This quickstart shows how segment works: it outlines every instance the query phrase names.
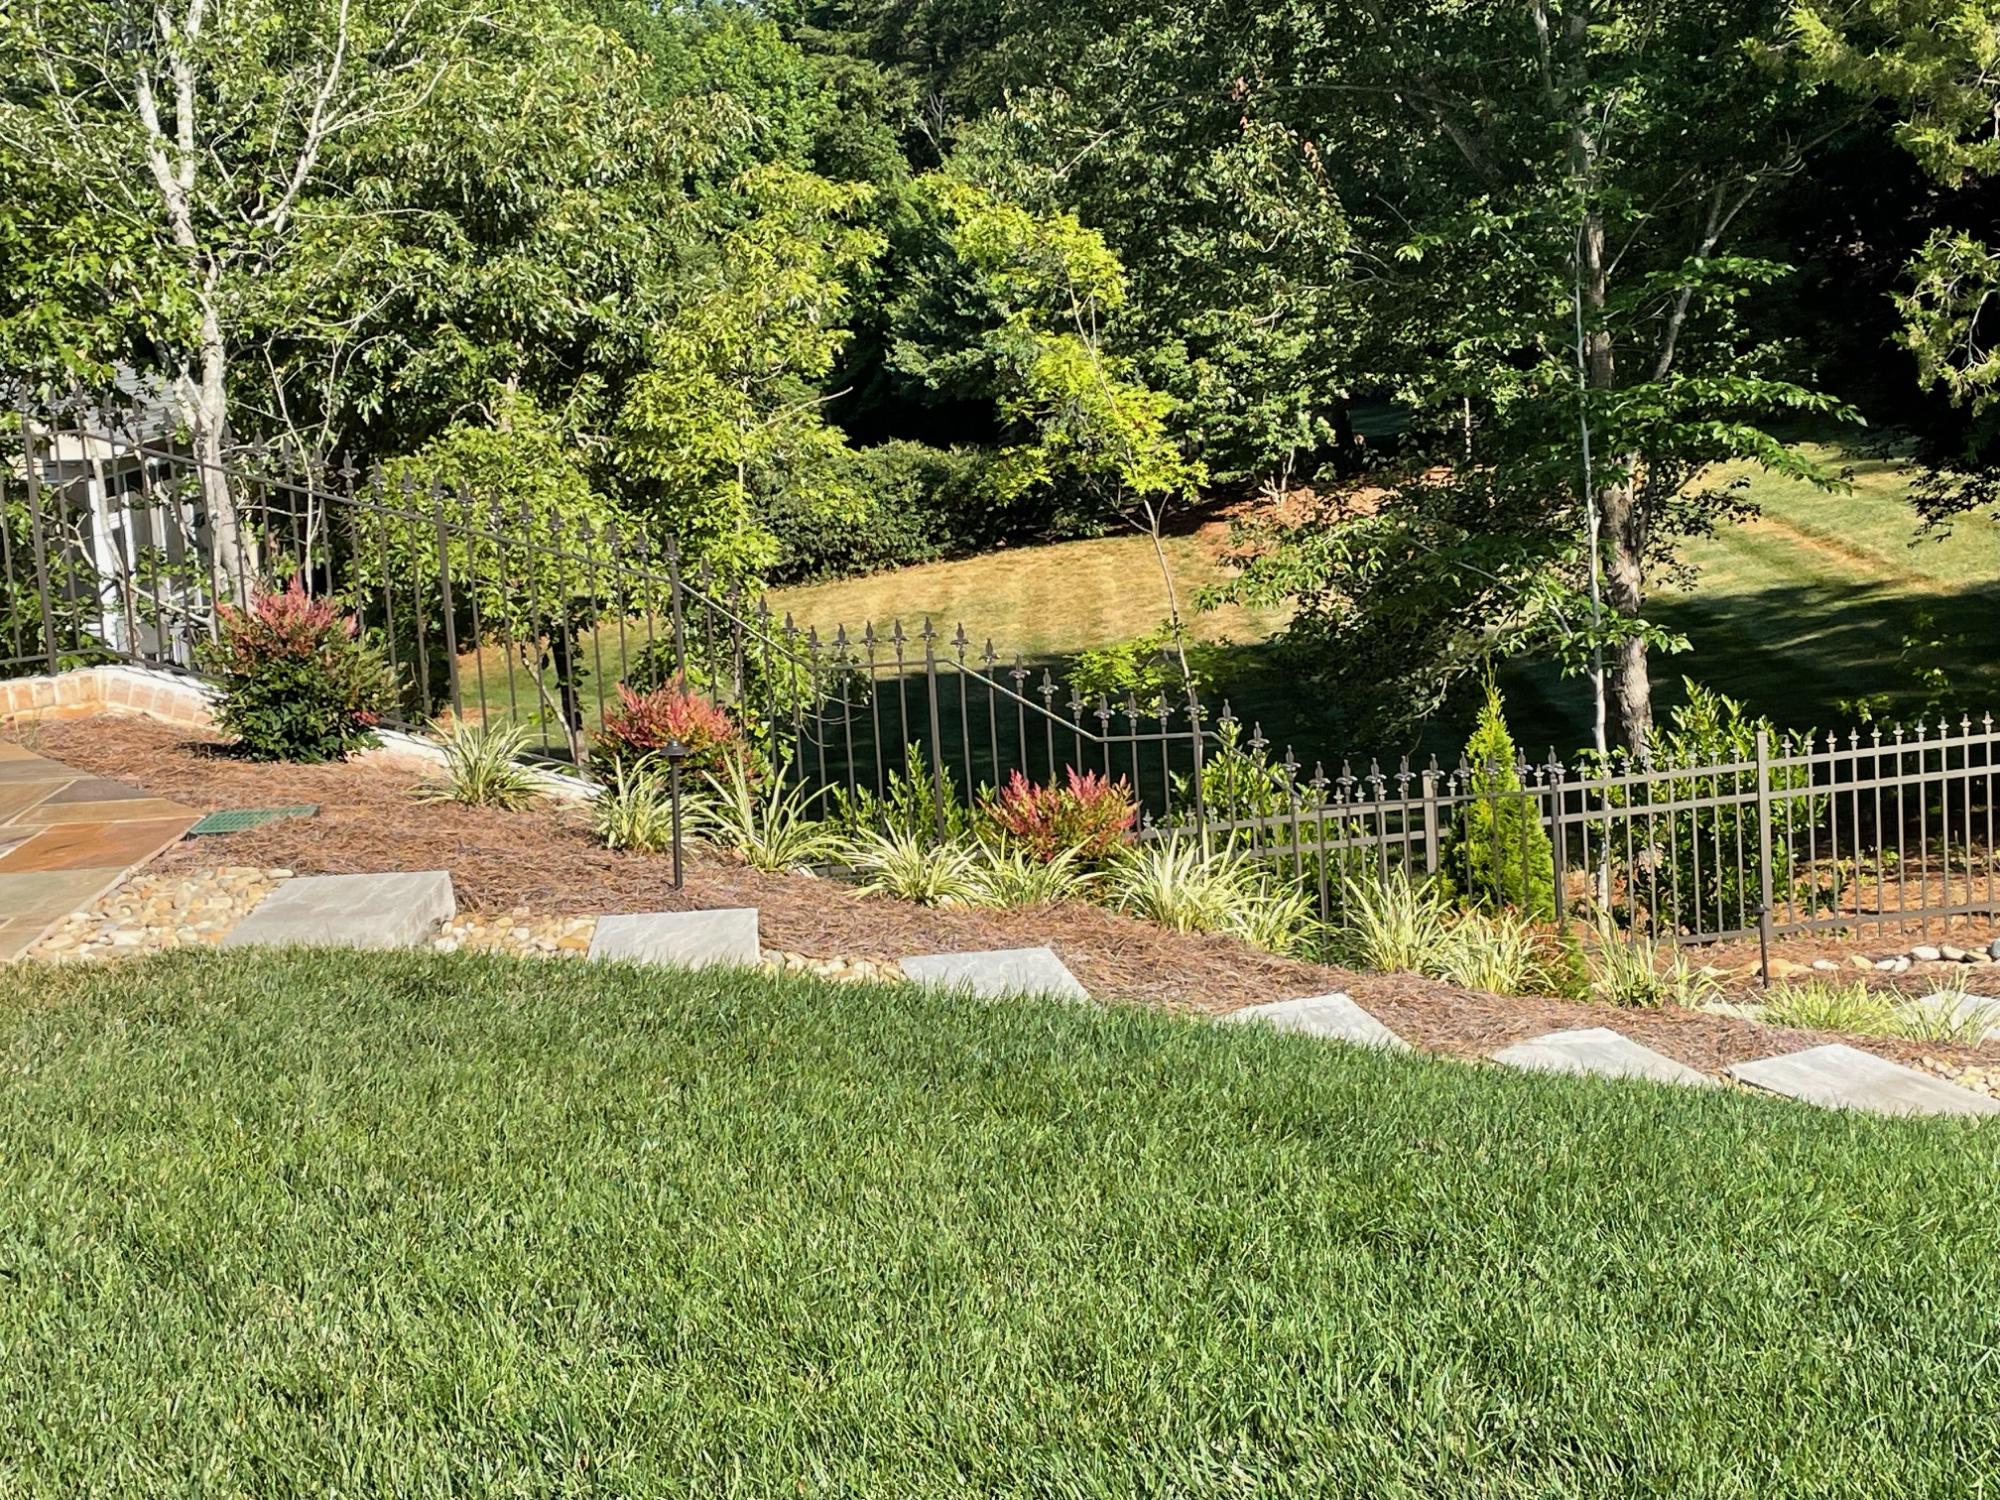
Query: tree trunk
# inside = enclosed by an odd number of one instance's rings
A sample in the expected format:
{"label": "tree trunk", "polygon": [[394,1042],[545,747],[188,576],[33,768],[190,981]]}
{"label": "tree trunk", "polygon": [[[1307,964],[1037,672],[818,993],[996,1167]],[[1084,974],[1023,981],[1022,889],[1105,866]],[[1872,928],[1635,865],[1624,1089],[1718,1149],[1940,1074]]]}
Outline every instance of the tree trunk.
{"label": "tree trunk", "polygon": [[[1638,619],[1644,604],[1646,521],[1637,493],[1639,455],[1627,453],[1617,460],[1620,477],[1597,488],[1606,604],[1629,621]],[[1580,235],[1579,256],[1584,302],[1597,320],[1583,343],[1588,384],[1599,390],[1615,389],[1617,377],[1611,337],[1601,320],[1608,296],[1603,220],[1594,205],[1586,212]],[[1619,740],[1635,753],[1643,749],[1651,733],[1652,715],[1647,643],[1635,634],[1614,647],[1608,694]]]}
{"label": "tree trunk", "polygon": [[[1605,600],[1617,614],[1629,620],[1639,619],[1644,603],[1644,538],[1636,491],[1639,455],[1626,454],[1619,461],[1626,478],[1598,491],[1604,538],[1609,542],[1605,574]],[[1635,633],[1614,646],[1610,675],[1610,705],[1616,720],[1620,742],[1635,754],[1645,750],[1653,724],[1647,641]]]}
{"label": "tree trunk", "polygon": [[191,424],[198,473],[210,527],[210,546],[222,590],[238,607],[246,606],[259,573],[256,538],[244,527],[234,491],[224,465],[227,422],[227,354],[213,301],[204,297],[200,330],[200,379],[195,386]]}

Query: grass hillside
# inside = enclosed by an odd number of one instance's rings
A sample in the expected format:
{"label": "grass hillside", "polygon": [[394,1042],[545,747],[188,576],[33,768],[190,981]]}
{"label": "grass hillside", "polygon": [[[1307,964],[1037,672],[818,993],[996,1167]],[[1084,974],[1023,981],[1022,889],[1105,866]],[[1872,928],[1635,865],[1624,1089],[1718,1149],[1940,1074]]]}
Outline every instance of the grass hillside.
{"label": "grass hillside", "polygon": [[[1908,500],[1909,472],[1895,460],[1812,443],[1817,458],[1853,472],[1850,491],[1830,494],[1741,465],[1719,472],[1763,508],[1763,518],[1690,545],[1686,557],[1699,573],[1693,591],[1658,593],[1654,608],[1660,623],[1689,637],[1691,653],[1655,659],[1661,703],[1679,701],[1679,678],[1688,674],[1746,700],[1786,725],[1829,726],[1855,722],[1842,701],[1887,694],[1893,711],[1914,715],[1925,699],[1912,674],[1933,664],[1946,667],[1963,707],[2000,711],[2000,528],[1985,518],[1966,518],[1949,536],[1921,535]],[[819,625],[929,613],[1033,658],[1054,659],[1143,632],[1161,618],[1160,589],[1149,545],[1139,536],[1029,548],[781,592],[782,606]],[[1588,687],[1538,671],[1509,675],[1510,712],[1521,743],[1536,753],[1588,743]],[[1255,649],[1247,649],[1230,693],[1240,714],[1262,717],[1274,738],[1296,738],[1302,755],[1376,748],[1327,744],[1310,702]],[[1283,623],[1278,615],[1233,611],[1201,621],[1201,632],[1253,647]],[[1212,549],[1194,536],[1174,540],[1174,564],[1189,591],[1219,576]]]}
{"label": "grass hillside", "polygon": [[1508,1074],[1140,1013],[1052,1003],[985,1006],[917,991],[445,957],[281,954],[22,973],[0,1027],[0,1490],[11,1496],[600,1495],[958,1497],[970,1495],[1859,1496],[1969,1493],[1990,1453],[2000,1394],[1990,1377],[2000,1235],[1989,1201],[2000,1135],[1960,1125],[1847,1117],[1736,1095]]}

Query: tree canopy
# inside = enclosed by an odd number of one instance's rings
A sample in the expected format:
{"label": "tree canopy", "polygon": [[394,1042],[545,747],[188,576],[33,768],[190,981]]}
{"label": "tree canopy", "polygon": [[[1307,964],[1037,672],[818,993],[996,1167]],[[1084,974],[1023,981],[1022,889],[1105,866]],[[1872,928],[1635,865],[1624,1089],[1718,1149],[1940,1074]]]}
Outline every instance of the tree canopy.
{"label": "tree canopy", "polygon": [[[1964,439],[1931,491],[1937,518],[1992,496],[1983,453],[2000,386],[1989,184],[1998,171],[1992,0],[1337,0],[1140,0],[1117,8],[980,0],[593,1],[513,0],[25,0],[0,23],[0,357],[18,385],[45,391],[146,370],[180,391],[196,450],[279,439],[316,460],[434,476],[594,524],[613,517],[745,578],[926,557],[954,548],[1139,525],[1159,536],[1169,507],[1262,497],[1230,596],[1289,610],[1288,659],[1359,727],[1401,733],[1454,703],[1472,704],[1494,662],[1529,655],[1607,674],[1606,733],[1637,749],[1650,733],[1656,592],[1683,580],[1685,540],[1742,518],[1742,497],[1701,477],[1728,459],[1835,486],[1790,443],[1798,417],[1851,420],[1871,409]],[[1814,277],[1881,311],[1836,318],[1812,298]],[[1178,640],[1181,604],[1167,569],[1163,596]]]}

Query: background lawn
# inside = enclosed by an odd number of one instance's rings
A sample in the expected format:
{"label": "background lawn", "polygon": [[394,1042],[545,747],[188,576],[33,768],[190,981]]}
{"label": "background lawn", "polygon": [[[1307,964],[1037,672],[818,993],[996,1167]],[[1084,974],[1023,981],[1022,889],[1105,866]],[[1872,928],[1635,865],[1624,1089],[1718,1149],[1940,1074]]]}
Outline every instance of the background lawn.
{"label": "background lawn", "polygon": [[1854,1119],[1748,1097],[1521,1077],[1134,1012],[1042,1003],[989,1007],[916,992],[426,956],[186,957],[111,971],[19,971],[0,1031],[0,1491],[12,1495],[813,1495],[1924,1496],[1979,1493],[1999,1422],[2000,1229],[1991,1202],[2000,1135],[1957,1124]]}
{"label": "background lawn", "polygon": [[[1686,558],[1699,570],[1695,589],[1658,593],[1654,609],[1661,623],[1690,637],[1691,653],[1655,659],[1656,692],[1663,707],[1682,700],[1680,679],[1687,674],[1742,698],[1787,726],[1848,727],[1857,721],[1841,702],[1886,693],[1905,715],[1919,711],[1925,694],[1911,683],[1915,664],[1946,663],[1967,708],[2000,712],[2000,529],[1989,518],[1968,517],[1948,536],[1920,535],[1908,498],[1909,473],[1898,460],[1820,443],[1807,444],[1823,462],[1853,470],[1853,489],[1833,495],[1738,464],[1720,470],[1718,480],[1740,480],[1764,518],[1689,545]],[[1049,662],[1148,630],[1164,613],[1149,546],[1141,536],[1118,536],[1019,550],[780,592],[773,601],[818,625],[930,613],[1006,648]],[[1202,633],[1242,644],[1241,670],[1225,687],[1239,716],[1260,718],[1275,742],[1294,741],[1301,756],[1396,753],[1407,746],[1353,746],[1333,741],[1317,706],[1257,644],[1283,624],[1280,614],[1231,610],[1202,622]],[[1507,674],[1511,718],[1522,746],[1538,757],[1589,743],[1588,684],[1536,669]],[[1194,537],[1175,538],[1174,562],[1189,591],[1220,576],[1210,549]],[[1463,734],[1454,725],[1424,738],[1422,749],[1455,754]],[[1941,637],[1941,647],[1904,659],[1906,639]]]}

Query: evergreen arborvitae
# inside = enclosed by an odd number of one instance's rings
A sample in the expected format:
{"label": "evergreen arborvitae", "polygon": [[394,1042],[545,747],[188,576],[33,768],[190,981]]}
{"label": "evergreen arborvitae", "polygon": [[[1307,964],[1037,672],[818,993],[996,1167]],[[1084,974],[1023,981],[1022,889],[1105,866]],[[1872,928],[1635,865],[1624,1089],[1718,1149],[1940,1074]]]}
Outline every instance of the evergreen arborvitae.
{"label": "evergreen arborvitae", "polygon": [[1470,771],[1466,789],[1470,800],[1461,805],[1454,875],[1463,895],[1481,905],[1514,907],[1532,917],[1554,917],[1555,903],[1553,848],[1541,819],[1539,799],[1526,793],[1517,766],[1517,750],[1504,718],[1502,698],[1496,684],[1488,680],[1485,700],[1463,754]]}

